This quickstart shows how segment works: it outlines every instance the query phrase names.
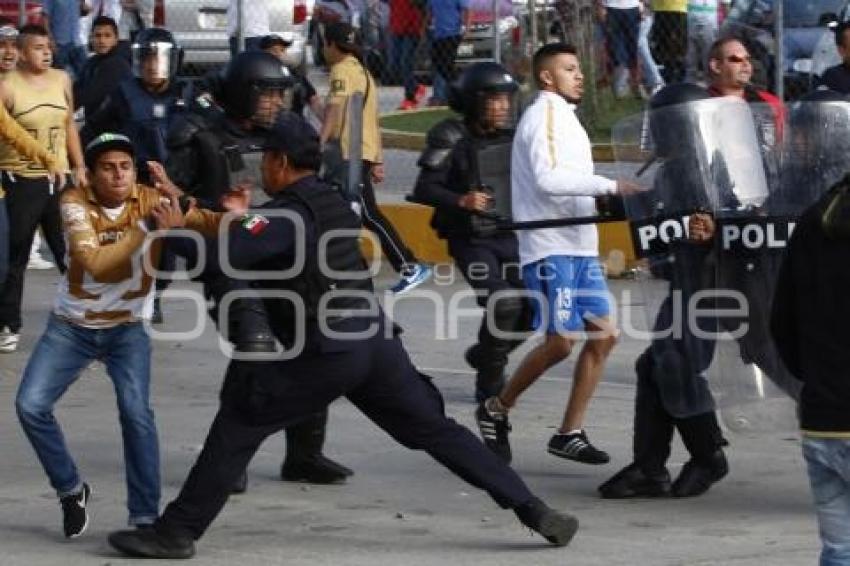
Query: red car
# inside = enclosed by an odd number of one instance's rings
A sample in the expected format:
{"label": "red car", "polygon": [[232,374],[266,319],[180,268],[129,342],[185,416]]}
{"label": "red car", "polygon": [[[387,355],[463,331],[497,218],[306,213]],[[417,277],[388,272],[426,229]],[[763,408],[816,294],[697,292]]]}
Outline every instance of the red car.
{"label": "red car", "polygon": [[21,2],[18,0],[0,0],[0,19],[10,21],[17,26],[31,23],[44,24],[45,20],[41,2],[30,0],[25,1],[25,18],[21,22],[20,13],[20,6]]}

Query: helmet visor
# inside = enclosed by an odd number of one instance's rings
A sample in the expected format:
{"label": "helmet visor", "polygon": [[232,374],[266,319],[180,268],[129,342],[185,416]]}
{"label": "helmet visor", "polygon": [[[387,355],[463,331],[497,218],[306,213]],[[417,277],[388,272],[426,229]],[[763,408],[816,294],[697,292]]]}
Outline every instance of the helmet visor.
{"label": "helmet visor", "polygon": [[155,42],[157,43],[133,44],[131,48],[134,75],[146,82],[157,82],[170,79],[177,71],[180,49],[173,44],[166,42]]}
{"label": "helmet visor", "polygon": [[262,84],[255,86],[256,98],[255,111],[251,118],[253,123],[257,126],[267,128],[272,126],[281,112],[292,109],[292,102],[293,92],[291,87],[278,84]]}
{"label": "helmet visor", "polygon": [[476,106],[475,110],[477,122],[480,128],[485,131],[511,130],[516,126],[518,114],[517,92],[501,91],[480,92],[476,98]]}

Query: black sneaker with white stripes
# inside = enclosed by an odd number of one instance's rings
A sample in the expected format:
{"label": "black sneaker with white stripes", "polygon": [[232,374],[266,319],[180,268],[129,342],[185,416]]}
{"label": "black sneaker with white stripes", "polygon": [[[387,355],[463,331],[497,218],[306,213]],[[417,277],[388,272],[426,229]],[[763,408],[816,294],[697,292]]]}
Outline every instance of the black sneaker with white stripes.
{"label": "black sneaker with white stripes", "polygon": [[585,432],[582,431],[578,433],[553,435],[548,444],[548,452],[556,456],[588,464],[593,464],[595,465],[608,463],[611,459],[607,453],[596,448],[590,443]]}
{"label": "black sneaker with white stripes", "polygon": [[83,483],[82,488],[79,493],[63,497],[60,499],[63,515],[63,525],[64,533],[67,538],[75,538],[83,534],[87,528],[89,523],[89,517],[87,511],[87,504],[92,492],[89,484]]}
{"label": "black sneaker with white stripes", "polygon": [[508,419],[507,414],[492,412],[486,408],[487,400],[480,403],[476,411],[476,419],[484,444],[507,463],[511,463],[512,455],[508,436],[511,429]]}

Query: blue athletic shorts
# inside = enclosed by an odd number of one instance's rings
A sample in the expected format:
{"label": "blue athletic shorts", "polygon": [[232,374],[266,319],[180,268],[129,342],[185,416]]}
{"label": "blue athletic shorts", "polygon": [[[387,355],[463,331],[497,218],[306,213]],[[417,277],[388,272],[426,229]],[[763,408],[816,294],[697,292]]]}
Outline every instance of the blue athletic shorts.
{"label": "blue athletic shorts", "polygon": [[[611,314],[613,306],[602,267],[597,257],[567,256],[550,256],[539,261],[523,266],[523,280],[528,290],[543,297],[531,297],[534,315],[534,328],[538,330],[545,328],[547,334],[562,334],[584,330],[586,319],[607,317]],[[541,304],[541,300],[545,300],[547,304]]]}

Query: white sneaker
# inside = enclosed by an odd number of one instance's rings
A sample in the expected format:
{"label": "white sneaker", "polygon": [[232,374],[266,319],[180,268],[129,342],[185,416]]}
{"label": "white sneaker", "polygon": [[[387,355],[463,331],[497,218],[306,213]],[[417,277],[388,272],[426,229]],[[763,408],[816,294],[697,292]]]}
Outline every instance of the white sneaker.
{"label": "white sneaker", "polygon": [[55,264],[39,255],[37,256],[31,256],[27,264],[26,269],[31,270],[47,270],[55,268]]}
{"label": "white sneaker", "polygon": [[11,331],[8,327],[0,328],[0,353],[11,353],[16,352],[20,335]]}

